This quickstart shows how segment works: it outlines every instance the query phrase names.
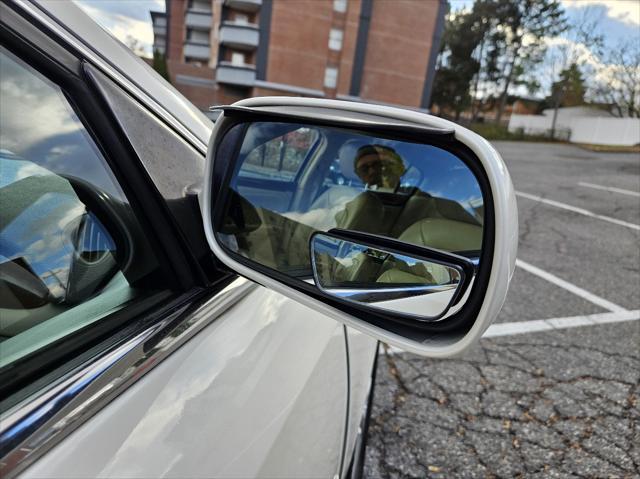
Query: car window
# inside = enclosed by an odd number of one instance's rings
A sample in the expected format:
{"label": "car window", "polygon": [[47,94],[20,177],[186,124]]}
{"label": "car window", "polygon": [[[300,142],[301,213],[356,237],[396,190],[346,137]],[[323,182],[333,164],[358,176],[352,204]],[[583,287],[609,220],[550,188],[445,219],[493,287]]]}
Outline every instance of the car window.
{"label": "car window", "polygon": [[[318,140],[318,132],[309,128],[301,127],[269,139],[254,148],[246,155],[240,174],[246,178],[266,179],[292,183],[304,162]],[[260,137],[247,139],[251,142],[255,141],[260,142]],[[255,129],[250,129],[249,135],[255,132]]]}
{"label": "car window", "polygon": [[133,236],[140,236],[124,194],[112,174],[105,160],[60,88],[5,49],[0,49],[1,88],[0,95],[0,368],[117,310],[146,291],[136,285],[150,264],[140,266],[133,257]]}

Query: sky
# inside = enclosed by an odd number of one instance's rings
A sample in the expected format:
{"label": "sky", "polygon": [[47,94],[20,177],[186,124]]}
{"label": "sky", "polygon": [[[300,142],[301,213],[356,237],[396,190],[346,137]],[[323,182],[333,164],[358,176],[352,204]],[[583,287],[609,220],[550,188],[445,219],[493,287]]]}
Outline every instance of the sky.
{"label": "sky", "polygon": [[99,24],[122,42],[128,44],[129,38],[135,39],[143,50],[145,56],[152,57],[153,34],[150,11],[165,11],[165,0],[72,0]]}
{"label": "sky", "polygon": [[[640,0],[560,0],[569,21],[578,18],[585,9],[593,10],[592,14],[600,19],[600,27],[607,43],[614,46],[621,40],[635,36],[640,39]],[[452,11],[471,8],[475,0],[449,0]]]}

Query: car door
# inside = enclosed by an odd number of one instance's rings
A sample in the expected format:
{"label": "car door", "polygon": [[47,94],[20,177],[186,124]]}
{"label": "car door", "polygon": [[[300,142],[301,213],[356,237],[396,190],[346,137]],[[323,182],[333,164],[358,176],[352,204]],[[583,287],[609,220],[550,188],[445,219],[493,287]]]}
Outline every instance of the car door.
{"label": "car door", "polygon": [[[2,5],[3,114],[3,170],[3,204],[3,292],[11,290],[12,330],[2,321],[2,383],[1,466],[3,476],[45,477],[164,477],[333,476],[341,473],[348,406],[348,378],[345,328],[339,323],[264,288],[217,269],[187,234],[200,228],[190,221],[189,203],[172,196],[164,180],[153,175],[167,159],[160,154],[182,148],[186,155],[202,155],[107,77],[97,83],[91,60],[75,49],[67,49],[49,29],[46,35],[20,7]],[[155,149],[134,136],[135,128],[123,129],[125,117],[146,125],[146,134],[160,141]],[[197,177],[197,160],[180,157]]]}

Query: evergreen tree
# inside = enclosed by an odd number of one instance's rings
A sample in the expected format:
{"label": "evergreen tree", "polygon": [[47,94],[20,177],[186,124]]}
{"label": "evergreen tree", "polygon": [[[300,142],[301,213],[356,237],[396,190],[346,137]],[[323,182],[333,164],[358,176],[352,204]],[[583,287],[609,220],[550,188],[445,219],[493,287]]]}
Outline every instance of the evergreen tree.
{"label": "evergreen tree", "polygon": [[170,79],[167,65],[166,56],[158,50],[154,50],[152,68],[158,73],[166,80],[170,83]]}
{"label": "evergreen tree", "polygon": [[516,86],[525,86],[530,91],[535,91],[540,85],[535,73],[535,66],[543,60],[546,46],[545,38],[555,36],[565,30],[566,22],[559,0],[477,0],[470,11],[458,12],[448,17],[434,87],[433,103],[455,111],[457,115],[471,104],[474,119],[482,108],[497,106],[498,110],[495,120],[500,121],[506,105],[509,92]]}
{"label": "evergreen tree", "polygon": [[496,118],[496,122],[500,122],[503,113],[506,106],[508,91],[513,85],[535,85],[535,78],[529,77],[529,72],[534,71],[534,66],[538,64],[543,60],[546,46],[544,38],[555,36],[567,29],[566,20],[558,0],[495,0],[495,15],[499,22],[499,31],[503,32],[501,40],[501,52],[502,74],[498,84],[500,101]]}
{"label": "evergreen tree", "polygon": [[482,37],[474,26],[474,17],[470,11],[463,11],[450,16],[445,27],[438,61],[439,67],[436,73],[432,99],[432,105],[437,105],[442,112],[443,108],[454,112],[457,121],[461,113],[471,105],[470,85],[479,68],[479,62],[472,57],[473,53]]}
{"label": "evergreen tree", "polygon": [[552,84],[551,91],[551,101],[558,97],[558,103],[560,107],[580,106],[584,104],[585,86],[580,69],[576,63],[572,63],[569,67],[563,70],[560,74],[560,79]]}

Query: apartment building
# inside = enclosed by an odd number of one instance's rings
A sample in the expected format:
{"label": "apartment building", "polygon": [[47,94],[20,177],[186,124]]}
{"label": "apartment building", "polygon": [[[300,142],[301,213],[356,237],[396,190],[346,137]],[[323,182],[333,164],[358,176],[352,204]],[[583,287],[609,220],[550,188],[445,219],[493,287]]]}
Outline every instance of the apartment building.
{"label": "apartment building", "polygon": [[171,80],[175,87],[204,111],[211,104],[229,103],[245,97],[267,95],[287,95],[335,98],[405,106],[420,109],[428,107],[447,5],[446,0],[166,0],[166,13],[151,12],[155,37],[154,48],[165,52]]}

